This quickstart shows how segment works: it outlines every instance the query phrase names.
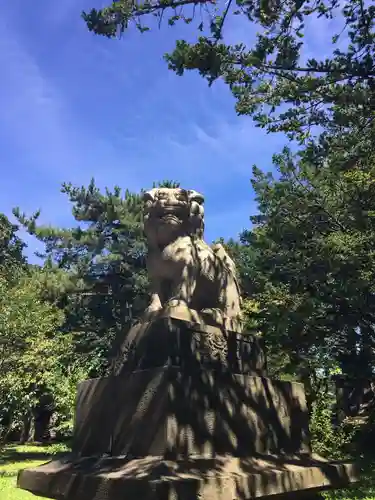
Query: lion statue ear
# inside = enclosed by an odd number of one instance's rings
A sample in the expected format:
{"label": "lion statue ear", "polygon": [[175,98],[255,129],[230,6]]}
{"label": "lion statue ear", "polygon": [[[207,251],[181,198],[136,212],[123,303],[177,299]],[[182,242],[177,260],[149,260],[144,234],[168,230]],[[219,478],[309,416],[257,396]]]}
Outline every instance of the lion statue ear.
{"label": "lion statue ear", "polygon": [[194,190],[188,190],[187,193],[189,202],[195,202],[201,205],[202,204],[204,203],[204,196],[198,192]]}
{"label": "lion statue ear", "polygon": [[158,190],[157,188],[154,188],[150,190],[143,193],[143,200],[144,202],[153,201],[155,200],[156,194]]}
{"label": "lion statue ear", "polygon": [[188,190],[187,192],[190,209],[190,222],[192,235],[197,237],[203,239],[204,227],[204,205],[203,207],[204,200],[204,196],[198,192],[194,190]]}

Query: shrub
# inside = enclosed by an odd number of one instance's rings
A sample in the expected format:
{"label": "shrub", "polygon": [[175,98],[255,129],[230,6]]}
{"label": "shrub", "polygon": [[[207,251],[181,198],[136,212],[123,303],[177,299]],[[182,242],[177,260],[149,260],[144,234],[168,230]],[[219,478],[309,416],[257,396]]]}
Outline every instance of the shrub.
{"label": "shrub", "polygon": [[313,452],[323,456],[335,459],[342,458],[348,454],[350,445],[353,439],[354,430],[344,423],[339,425],[333,425],[333,412],[332,408],[333,404],[332,398],[327,394],[325,394],[312,403],[312,409],[310,419],[310,425],[311,441]]}

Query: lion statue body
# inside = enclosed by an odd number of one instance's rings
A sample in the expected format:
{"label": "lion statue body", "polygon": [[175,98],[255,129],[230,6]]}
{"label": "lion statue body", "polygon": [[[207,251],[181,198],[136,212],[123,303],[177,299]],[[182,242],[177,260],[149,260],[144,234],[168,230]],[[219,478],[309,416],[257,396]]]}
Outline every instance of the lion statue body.
{"label": "lion statue body", "polygon": [[162,309],[181,305],[201,313],[215,313],[215,318],[220,317],[224,320],[240,320],[241,312],[241,303],[239,285],[236,274],[235,264],[222,245],[218,244],[211,247],[203,240],[204,222],[203,196],[195,191],[176,188],[154,188],[144,194],[144,229],[149,248],[147,265],[151,286],[151,303],[145,312],[154,312]]}

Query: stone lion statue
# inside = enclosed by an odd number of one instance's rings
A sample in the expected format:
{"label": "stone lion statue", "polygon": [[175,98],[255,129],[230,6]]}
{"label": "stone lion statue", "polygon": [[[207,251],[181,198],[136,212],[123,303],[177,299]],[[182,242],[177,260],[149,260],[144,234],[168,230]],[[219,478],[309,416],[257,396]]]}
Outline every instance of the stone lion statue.
{"label": "stone lion statue", "polygon": [[223,319],[240,319],[241,311],[240,291],[234,262],[229,256],[222,245],[218,244],[211,247],[203,240],[204,226],[204,197],[196,191],[177,188],[155,188],[144,193],[144,230],[147,238],[149,251],[147,264],[151,285],[151,303],[145,312],[154,312],[164,308],[182,305],[199,312],[214,313]]}

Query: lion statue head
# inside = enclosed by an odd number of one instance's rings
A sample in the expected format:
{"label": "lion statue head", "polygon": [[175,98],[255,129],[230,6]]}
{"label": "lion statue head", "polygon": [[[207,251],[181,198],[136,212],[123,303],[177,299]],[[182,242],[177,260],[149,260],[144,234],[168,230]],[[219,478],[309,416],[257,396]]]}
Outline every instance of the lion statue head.
{"label": "lion statue head", "polygon": [[196,191],[179,188],[155,188],[144,193],[143,197],[144,205],[144,230],[149,243],[159,245],[167,244],[178,237],[187,235],[198,238],[203,238],[204,228],[204,197]]}

